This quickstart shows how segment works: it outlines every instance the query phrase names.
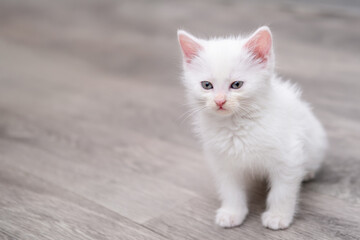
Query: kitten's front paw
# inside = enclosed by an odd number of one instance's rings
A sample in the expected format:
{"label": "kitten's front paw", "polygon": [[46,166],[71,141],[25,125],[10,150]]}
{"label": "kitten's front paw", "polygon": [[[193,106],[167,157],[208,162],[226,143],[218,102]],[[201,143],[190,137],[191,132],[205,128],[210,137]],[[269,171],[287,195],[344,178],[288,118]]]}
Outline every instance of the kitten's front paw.
{"label": "kitten's front paw", "polygon": [[267,211],[268,212],[264,212],[261,217],[263,226],[273,230],[285,229],[288,228],[292,221],[292,216],[284,215],[277,212],[273,212]]}
{"label": "kitten's front paw", "polygon": [[248,212],[248,210],[230,210],[225,208],[221,208],[217,210],[216,220],[216,224],[224,228],[229,228],[241,225],[245,218]]}

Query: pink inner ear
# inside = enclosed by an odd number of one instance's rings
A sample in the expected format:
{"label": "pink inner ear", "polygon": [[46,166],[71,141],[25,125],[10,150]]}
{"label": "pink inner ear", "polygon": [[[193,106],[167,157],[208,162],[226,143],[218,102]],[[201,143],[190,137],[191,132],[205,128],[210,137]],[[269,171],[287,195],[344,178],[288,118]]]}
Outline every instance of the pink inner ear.
{"label": "pink inner ear", "polygon": [[262,30],[261,30],[252,37],[245,45],[254,55],[254,58],[260,60],[260,63],[266,62],[271,49],[272,43],[272,38],[270,32],[266,29]]}
{"label": "pink inner ear", "polygon": [[187,63],[190,63],[192,59],[196,56],[201,49],[202,51],[202,46],[190,37],[184,34],[179,34],[179,39],[180,45],[182,49],[185,59]]}

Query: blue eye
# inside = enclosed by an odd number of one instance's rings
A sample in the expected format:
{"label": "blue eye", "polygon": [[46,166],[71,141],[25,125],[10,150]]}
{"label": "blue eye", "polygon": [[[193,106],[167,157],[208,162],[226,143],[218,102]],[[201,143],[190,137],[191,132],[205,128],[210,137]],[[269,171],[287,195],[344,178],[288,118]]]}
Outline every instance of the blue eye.
{"label": "blue eye", "polygon": [[213,86],[211,82],[207,81],[202,81],[201,84],[204,89],[209,90],[213,88]]}
{"label": "blue eye", "polygon": [[241,88],[244,82],[242,81],[234,81],[231,85],[230,87],[234,89],[238,89]]}

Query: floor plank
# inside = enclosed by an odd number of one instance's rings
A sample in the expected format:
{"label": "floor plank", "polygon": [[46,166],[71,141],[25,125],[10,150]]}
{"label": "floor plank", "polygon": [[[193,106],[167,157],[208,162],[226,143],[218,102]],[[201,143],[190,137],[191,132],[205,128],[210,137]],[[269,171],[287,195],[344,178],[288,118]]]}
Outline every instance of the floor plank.
{"label": "floor plank", "polygon": [[9,233],[16,238],[21,239],[117,239],[121,238],[132,239],[162,239],[161,235],[155,233],[132,222],[88,200],[81,197],[77,194],[72,193],[47,182],[2,162],[0,170],[0,189],[2,196],[0,199],[0,224],[2,232]]}
{"label": "floor plank", "polygon": [[195,198],[188,202],[180,209],[170,212],[164,216],[153,219],[145,225],[161,233],[170,239],[237,239],[241,238],[248,239],[257,239],[261,238],[272,239],[352,239],[358,239],[360,232],[358,225],[360,220],[359,216],[359,208],[349,206],[345,202],[313,192],[309,194],[302,194],[301,205],[301,210],[296,217],[294,224],[287,231],[274,231],[261,227],[260,215],[264,208],[263,204],[256,203],[249,207],[252,212],[241,227],[230,229],[222,229],[214,226],[213,218],[214,212],[218,204],[215,198],[206,199],[200,198]]}

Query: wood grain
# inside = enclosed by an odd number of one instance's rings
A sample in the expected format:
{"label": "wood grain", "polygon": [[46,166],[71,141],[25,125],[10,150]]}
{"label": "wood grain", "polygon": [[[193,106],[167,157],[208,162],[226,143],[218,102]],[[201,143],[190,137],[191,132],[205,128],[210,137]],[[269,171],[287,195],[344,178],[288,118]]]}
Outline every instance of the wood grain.
{"label": "wood grain", "polygon": [[66,191],[30,174],[2,163],[0,173],[0,190],[2,194],[0,201],[0,225],[3,232],[19,239],[118,239],[161,239],[161,236],[124,218],[113,212],[82,197],[77,194]]}
{"label": "wood grain", "polygon": [[[274,239],[358,239],[360,232],[358,226],[359,220],[359,208],[348,206],[345,202],[312,192],[311,194],[303,194],[301,201],[301,211],[297,214],[295,222],[287,231],[273,231],[262,227],[261,224],[260,216],[265,207],[258,202],[250,207],[252,213],[250,214],[241,227],[230,229],[223,229],[214,226],[213,214],[218,204],[215,198],[206,199],[200,198],[193,199],[189,202],[181,209],[177,209],[157,219],[153,219],[147,223],[147,226],[161,233],[170,239],[204,239],[210,237],[214,239],[257,239],[261,238]],[[330,204],[334,204],[335,208],[328,207]]]}

